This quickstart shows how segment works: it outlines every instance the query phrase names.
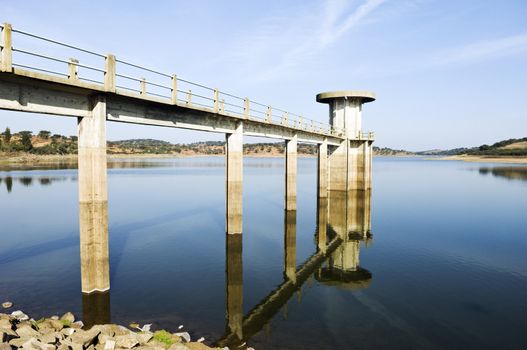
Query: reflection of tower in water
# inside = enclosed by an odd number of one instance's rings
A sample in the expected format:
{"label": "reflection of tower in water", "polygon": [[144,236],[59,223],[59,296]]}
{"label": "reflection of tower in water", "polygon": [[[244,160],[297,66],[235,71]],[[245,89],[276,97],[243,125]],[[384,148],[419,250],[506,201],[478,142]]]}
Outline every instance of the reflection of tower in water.
{"label": "reflection of tower in water", "polygon": [[329,191],[329,205],[328,216],[327,235],[330,239],[339,238],[343,241],[330,256],[326,266],[320,268],[316,276],[317,280],[325,284],[339,286],[352,289],[368,287],[373,275],[367,270],[360,266],[360,250],[361,240],[367,244],[371,239],[371,225],[370,206],[371,190],[354,190],[352,191]]}

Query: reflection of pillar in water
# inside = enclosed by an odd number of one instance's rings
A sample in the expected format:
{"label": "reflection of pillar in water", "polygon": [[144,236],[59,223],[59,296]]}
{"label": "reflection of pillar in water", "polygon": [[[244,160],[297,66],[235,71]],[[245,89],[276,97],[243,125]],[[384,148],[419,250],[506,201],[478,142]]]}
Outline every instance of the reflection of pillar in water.
{"label": "reflection of pillar in water", "polygon": [[284,270],[285,277],[290,280],[294,283],[296,283],[296,210],[292,211],[286,210],[285,212],[284,229],[285,233],[284,244],[285,265]]}
{"label": "reflection of pillar in water", "polygon": [[328,196],[328,206],[329,204],[328,221],[329,227],[331,231],[332,236],[328,238],[333,239],[333,236],[337,235],[340,239],[345,239],[347,234],[347,191],[329,191]]}
{"label": "reflection of pillar in water", "polygon": [[96,292],[88,294],[82,292],[83,316],[83,322],[88,329],[94,325],[101,324],[107,324],[111,322],[110,301],[110,291],[104,292]]}
{"label": "reflection of pillar in water", "polygon": [[348,193],[348,230],[350,237],[353,237],[357,239],[365,239],[369,237],[371,233],[371,190],[355,190]]}
{"label": "reflection of pillar in water", "polygon": [[317,203],[317,246],[318,251],[325,253],[327,245],[327,236],[328,214],[328,201],[327,197],[319,197]]}
{"label": "reflection of pillar in water", "polygon": [[82,291],[86,293],[108,290],[110,286],[109,275],[108,219],[107,204],[106,139],[106,102],[104,96],[98,96],[93,99],[92,113],[90,117],[78,118],[78,178],[80,213],[80,250]]}
{"label": "reflection of pillar in water", "polygon": [[226,234],[226,241],[226,303],[227,331],[236,335],[239,340],[241,340],[243,335],[242,331],[243,313],[243,278],[242,255],[242,235],[232,235]]}

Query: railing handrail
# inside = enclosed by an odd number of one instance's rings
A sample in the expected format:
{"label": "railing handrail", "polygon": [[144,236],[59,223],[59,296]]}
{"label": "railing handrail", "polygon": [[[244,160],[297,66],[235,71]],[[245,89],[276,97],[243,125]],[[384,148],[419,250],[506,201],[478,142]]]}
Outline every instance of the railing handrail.
{"label": "railing handrail", "polygon": [[[317,133],[342,137],[346,131],[342,129],[336,128],[328,124],[282,109],[217,89],[179,77],[174,74],[169,74],[116,58],[110,54],[106,55],[42,36],[13,28],[8,23],[0,24],[2,31],[2,40],[0,44],[2,51],[2,60],[7,62],[2,64],[2,70],[7,71],[12,67],[18,67],[66,77],[70,80],[83,80],[102,85],[106,91],[117,92],[117,89],[130,91],[143,95],[149,95],[169,99],[172,103],[177,105],[181,102],[190,107],[195,105],[207,108],[216,113],[235,115],[245,118],[256,118],[265,122]],[[11,33],[16,33],[106,59],[104,69],[82,63],[72,58],[68,60],[16,47],[12,44]],[[35,67],[24,62],[12,61],[12,52],[16,52],[42,59],[68,64],[69,73],[62,73],[46,68]],[[140,77],[125,74],[117,69],[119,63],[124,65],[165,78],[171,79],[171,83],[166,85]],[[199,93],[181,90],[178,83],[188,84],[195,87],[209,91],[213,91],[215,97],[209,97]],[[83,76],[79,76],[77,71],[78,67],[104,74],[102,82]],[[119,78],[126,79],[140,84],[139,89],[115,82]],[[147,85],[152,87],[171,91],[171,96],[167,96],[155,91],[147,91]],[[212,106],[193,101],[193,97],[213,102]],[[360,133],[356,136],[360,139],[373,137],[373,133]],[[220,96],[243,101],[242,105],[225,98],[220,99]],[[226,110],[225,106],[236,108],[241,111]],[[186,99],[177,98],[178,93],[184,94]],[[267,111],[261,111],[253,106],[263,107]],[[254,113],[263,115],[263,118],[254,116]],[[281,115],[273,114],[273,112],[284,113]],[[4,57],[4,50],[6,56],[9,55],[8,59]]]}

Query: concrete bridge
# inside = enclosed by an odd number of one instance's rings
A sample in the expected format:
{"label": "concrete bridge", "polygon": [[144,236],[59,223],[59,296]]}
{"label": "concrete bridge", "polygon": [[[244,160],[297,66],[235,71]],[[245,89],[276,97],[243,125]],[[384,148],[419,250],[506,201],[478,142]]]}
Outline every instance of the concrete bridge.
{"label": "concrete bridge", "polygon": [[[85,294],[110,289],[108,234],[106,140],[106,122],[119,122],[189,129],[226,134],[226,235],[240,235],[242,231],[243,139],[247,135],[285,140],[285,194],[284,207],[287,217],[296,217],[296,188],[297,144],[303,142],[318,144],[318,201],[328,201],[329,212],[341,212],[343,204],[354,199],[348,194],[354,191],[369,191],[371,187],[371,169],[373,133],[363,133],[361,127],[362,104],[375,100],[374,94],[364,91],[341,91],[321,93],[316,98],[318,102],[329,104],[329,124],[323,124],[296,114],[178,77],[117,59],[113,54],[105,55],[13,28],[9,23],[1,24],[0,85],[0,109],[74,117],[78,126],[78,172],[80,215],[80,246],[82,290]],[[297,275],[295,255],[286,255],[286,275],[293,279]],[[286,230],[286,246],[297,238]],[[85,57],[86,61],[70,58],[75,54]],[[325,227],[318,234],[325,237]],[[347,227],[345,222],[339,227]]]}

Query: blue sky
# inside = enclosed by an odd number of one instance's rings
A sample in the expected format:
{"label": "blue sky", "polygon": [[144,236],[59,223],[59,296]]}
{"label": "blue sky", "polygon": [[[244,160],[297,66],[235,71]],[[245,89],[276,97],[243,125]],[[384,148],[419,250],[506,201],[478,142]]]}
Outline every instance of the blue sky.
{"label": "blue sky", "polygon": [[[324,122],[328,120],[327,106],[315,103],[315,95],[321,91],[347,89],[366,89],[376,92],[378,100],[365,106],[363,111],[364,129],[376,131],[377,145],[415,150],[479,145],[509,138],[527,137],[527,1],[436,1],[432,0],[288,1],[64,1],[0,0],[0,21],[10,23],[16,28],[104,53],[114,53],[117,57],[256,100]],[[224,139],[221,135],[180,130],[109,123],[107,136],[110,140],[145,137],[164,139],[175,143]],[[75,119],[0,111],[0,129],[10,126],[14,131],[45,129],[68,135],[76,134]]]}

